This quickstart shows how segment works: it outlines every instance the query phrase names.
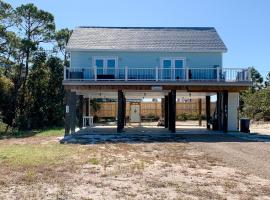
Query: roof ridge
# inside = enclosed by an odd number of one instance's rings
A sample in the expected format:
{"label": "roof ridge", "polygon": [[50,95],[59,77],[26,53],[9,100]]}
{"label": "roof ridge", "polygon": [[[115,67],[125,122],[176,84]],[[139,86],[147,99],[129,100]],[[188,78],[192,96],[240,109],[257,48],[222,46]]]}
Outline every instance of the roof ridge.
{"label": "roof ridge", "polygon": [[214,29],[215,31],[215,27],[159,27],[155,26],[151,27],[143,27],[137,26],[139,27],[133,26],[135,27],[129,26],[131,27],[123,26],[79,26],[75,28],[98,28],[115,29],[173,29],[171,30],[178,29],[190,29],[203,30],[207,30]]}

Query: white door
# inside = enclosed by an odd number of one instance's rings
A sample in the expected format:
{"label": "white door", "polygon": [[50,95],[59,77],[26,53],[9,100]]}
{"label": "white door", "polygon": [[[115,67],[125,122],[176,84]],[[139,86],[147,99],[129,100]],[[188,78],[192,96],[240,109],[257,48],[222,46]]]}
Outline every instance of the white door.
{"label": "white door", "polygon": [[140,121],[140,105],[137,104],[133,105],[131,103],[130,112],[130,122],[134,122],[139,123]]}

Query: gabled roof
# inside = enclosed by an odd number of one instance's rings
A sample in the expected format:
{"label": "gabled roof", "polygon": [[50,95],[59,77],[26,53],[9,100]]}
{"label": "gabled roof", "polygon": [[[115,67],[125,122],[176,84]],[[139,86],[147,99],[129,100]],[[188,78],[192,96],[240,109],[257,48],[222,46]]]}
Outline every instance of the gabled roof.
{"label": "gabled roof", "polygon": [[149,51],[182,52],[226,52],[227,48],[219,36],[215,28],[211,27],[78,27],[73,32],[67,46],[67,51],[79,50],[83,51],[86,50],[97,51],[101,50],[126,51]]}

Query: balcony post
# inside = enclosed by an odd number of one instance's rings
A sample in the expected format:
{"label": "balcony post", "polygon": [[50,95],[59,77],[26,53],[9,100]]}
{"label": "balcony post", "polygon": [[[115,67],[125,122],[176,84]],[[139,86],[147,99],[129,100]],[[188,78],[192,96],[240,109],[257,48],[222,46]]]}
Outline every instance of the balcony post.
{"label": "balcony post", "polygon": [[215,68],[217,69],[217,80],[219,83],[220,79],[220,67]]}
{"label": "balcony post", "polygon": [[125,66],[125,81],[128,81],[128,66]]}
{"label": "balcony post", "polygon": [[97,68],[98,67],[94,66],[94,80],[97,81]]}
{"label": "balcony post", "polygon": [[66,80],[66,66],[64,66],[64,80]]}
{"label": "balcony post", "polygon": [[156,81],[158,81],[158,70],[159,70],[157,66],[156,68]]}
{"label": "balcony post", "polygon": [[186,81],[189,81],[189,68],[187,67],[188,68],[184,68],[186,69],[185,72]]}

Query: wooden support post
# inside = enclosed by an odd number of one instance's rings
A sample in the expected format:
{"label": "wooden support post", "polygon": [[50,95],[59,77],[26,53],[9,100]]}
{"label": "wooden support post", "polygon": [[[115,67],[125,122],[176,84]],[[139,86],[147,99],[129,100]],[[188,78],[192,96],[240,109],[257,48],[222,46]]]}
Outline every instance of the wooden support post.
{"label": "wooden support post", "polygon": [[65,106],[66,104],[65,111],[65,135],[69,135],[70,133],[70,98],[71,100],[70,95],[71,95],[69,90],[66,90],[65,93]]}
{"label": "wooden support post", "polygon": [[164,101],[164,124],[165,128],[168,128],[168,95],[166,95]]}
{"label": "wooden support post", "polygon": [[89,109],[89,105],[90,107],[89,102],[89,98],[85,98],[85,114],[86,116],[90,116]]}
{"label": "wooden support post", "polygon": [[80,95],[79,98],[79,128],[81,129],[83,126],[83,108],[84,100],[83,95]]}
{"label": "wooden support post", "polygon": [[199,126],[202,126],[202,100],[200,97],[198,100],[198,110],[199,122]]}
{"label": "wooden support post", "polygon": [[211,107],[210,100],[210,96],[206,96],[206,109],[205,107],[206,111],[206,121],[207,129],[210,130],[210,119],[211,115],[210,117],[211,113]]}
{"label": "wooden support post", "polygon": [[71,92],[70,99],[70,104],[69,108],[70,114],[70,125],[71,133],[74,133],[75,132],[76,122],[76,105],[77,99],[76,92]]}
{"label": "wooden support post", "polygon": [[168,129],[170,132],[171,128],[171,92],[169,92],[168,95]]}
{"label": "wooden support post", "polygon": [[223,94],[223,131],[226,132],[228,131],[228,91],[224,91]]}
{"label": "wooden support post", "polygon": [[221,105],[222,99],[222,95],[219,91],[217,94],[216,110],[217,112],[217,122],[218,130],[222,130],[222,103]]}
{"label": "wooden support post", "polygon": [[122,128],[123,130],[126,125],[126,99],[124,95],[123,96],[123,109],[124,113],[123,111],[123,117],[122,115],[123,121]]}
{"label": "wooden support post", "polygon": [[123,128],[123,111],[124,113],[123,106],[123,94],[122,90],[118,90],[118,110],[117,125],[117,132],[120,133],[122,132]]}
{"label": "wooden support post", "polygon": [[172,90],[171,93],[171,103],[170,110],[171,108],[170,113],[170,121],[171,127],[170,129],[172,133],[175,133],[176,131],[176,90]]}

